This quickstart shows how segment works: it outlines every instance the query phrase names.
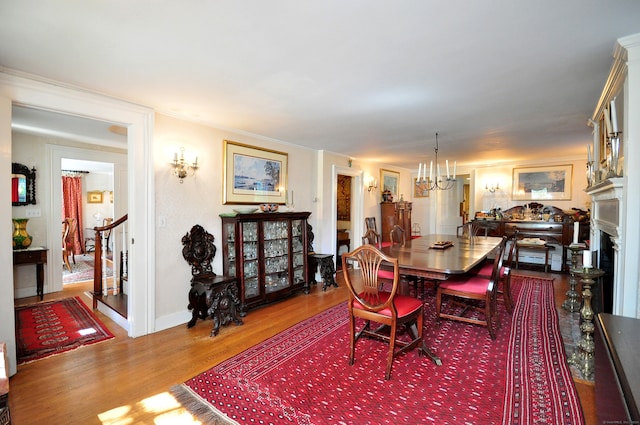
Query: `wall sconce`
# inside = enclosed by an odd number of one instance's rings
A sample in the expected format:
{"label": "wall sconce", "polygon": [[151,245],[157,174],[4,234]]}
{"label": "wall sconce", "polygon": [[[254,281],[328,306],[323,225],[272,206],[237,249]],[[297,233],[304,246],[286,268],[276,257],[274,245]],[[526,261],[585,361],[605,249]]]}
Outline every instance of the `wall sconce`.
{"label": "wall sconce", "polygon": [[178,159],[178,154],[174,152],[174,156],[172,164],[174,175],[179,178],[180,183],[183,184],[183,179],[189,176],[193,176],[198,168],[197,160],[198,162],[198,159],[196,155],[195,160],[191,165],[185,162],[184,155],[184,147],[180,147],[180,156]]}
{"label": "wall sconce", "polygon": [[485,190],[489,192],[494,193],[501,188],[499,188],[499,183],[492,183],[491,185],[487,184],[485,184]]}
{"label": "wall sconce", "polygon": [[373,190],[377,189],[378,185],[377,186],[377,181],[372,177],[370,177],[368,185],[368,191],[370,192]]}

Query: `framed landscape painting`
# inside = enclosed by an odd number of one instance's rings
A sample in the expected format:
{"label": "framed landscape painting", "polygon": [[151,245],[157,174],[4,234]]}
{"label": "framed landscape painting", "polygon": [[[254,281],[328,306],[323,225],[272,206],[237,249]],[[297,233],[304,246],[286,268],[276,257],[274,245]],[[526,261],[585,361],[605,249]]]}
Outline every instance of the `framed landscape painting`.
{"label": "framed landscape painting", "polygon": [[570,200],[572,192],[572,164],[555,166],[516,168],[513,169],[513,200]]}
{"label": "framed landscape painting", "polygon": [[399,193],[399,183],[400,173],[391,170],[381,169],[380,172],[380,180],[382,188],[382,192],[389,191],[393,197],[394,201],[399,199],[398,191]]}
{"label": "framed landscape painting", "polygon": [[287,182],[288,154],[264,148],[260,148],[236,142],[224,140],[224,181],[223,204],[252,204],[269,203],[284,204],[286,200]]}
{"label": "framed landscape painting", "polygon": [[417,184],[417,178],[413,178],[413,186],[414,192],[413,197],[416,198],[425,197],[429,197],[429,190],[422,190]]}

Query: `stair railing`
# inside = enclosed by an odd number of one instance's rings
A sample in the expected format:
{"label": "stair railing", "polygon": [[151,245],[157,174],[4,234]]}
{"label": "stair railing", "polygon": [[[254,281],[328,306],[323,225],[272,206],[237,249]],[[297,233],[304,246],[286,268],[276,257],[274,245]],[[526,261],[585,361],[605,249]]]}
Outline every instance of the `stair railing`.
{"label": "stair railing", "polygon": [[[95,231],[95,254],[93,300],[93,307],[97,308],[97,297],[105,296],[108,294],[107,269],[107,258],[106,256],[108,252],[107,239],[102,237],[104,232],[113,232],[114,229],[126,222],[128,218],[128,214],[126,214],[119,219],[105,226],[97,226],[92,229]],[[122,279],[119,286],[114,283],[113,292],[116,296],[122,289]],[[128,270],[120,270],[120,277],[128,275]],[[126,242],[126,229],[123,224],[123,238]],[[124,249],[120,257],[127,255],[126,249]],[[127,262],[122,262],[121,267],[126,267]],[[114,281],[115,283],[115,273],[114,275]]]}

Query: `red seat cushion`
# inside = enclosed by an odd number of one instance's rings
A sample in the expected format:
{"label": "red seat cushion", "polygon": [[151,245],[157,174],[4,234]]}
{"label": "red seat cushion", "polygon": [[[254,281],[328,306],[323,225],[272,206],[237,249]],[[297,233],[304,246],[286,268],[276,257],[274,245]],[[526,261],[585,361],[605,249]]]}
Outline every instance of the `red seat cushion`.
{"label": "red seat cushion", "polygon": [[[415,298],[408,296],[400,295],[396,295],[394,299],[394,304],[398,313],[398,317],[402,317],[412,313],[422,307],[422,302]],[[381,305],[388,300],[390,293],[380,291],[378,293]],[[386,316],[391,317],[391,311],[388,307],[376,313]],[[352,307],[363,310],[367,310],[356,299]],[[364,298],[364,292],[358,295]]]}
{"label": "red seat cushion", "polygon": [[378,273],[378,278],[393,280],[394,278],[394,273],[393,271],[385,270],[379,270]]}
{"label": "red seat cushion", "polygon": [[475,275],[473,276],[455,278],[445,281],[439,284],[439,288],[477,294],[483,294],[487,291],[490,281],[490,279],[481,276]]}

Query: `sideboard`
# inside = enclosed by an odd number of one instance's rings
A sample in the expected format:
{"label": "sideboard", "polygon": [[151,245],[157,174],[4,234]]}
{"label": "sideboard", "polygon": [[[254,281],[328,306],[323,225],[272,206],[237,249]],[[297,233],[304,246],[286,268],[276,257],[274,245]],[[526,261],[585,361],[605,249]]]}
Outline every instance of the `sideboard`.
{"label": "sideboard", "polygon": [[[562,246],[562,270],[568,270],[567,257],[567,247],[573,242],[573,229],[574,223],[571,221],[564,221],[560,222],[536,220],[505,220],[483,219],[476,219],[472,222],[479,227],[487,229],[487,235],[512,238],[517,232],[518,238],[537,238],[542,239],[552,244],[556,244]],[[589,238],[589,222],[580,222],[579,227],[579,241],[581,242]]]}
{"label": "sideboard", "polygon": [[258,213],[221,215],[222,223],[223,275],[236,276],[240,288],[241,310],[244,311],[285,297],[300,289],[309,293],[307,220],[311,212],[274,212],[272,213]]}
{"label": "sideboard", "polygon": [[599,423],[622,424],[640,424],[640,319],[631,318],[601,313],[597,317],[594,337],[595,349],[595,382],[596,410]]}

